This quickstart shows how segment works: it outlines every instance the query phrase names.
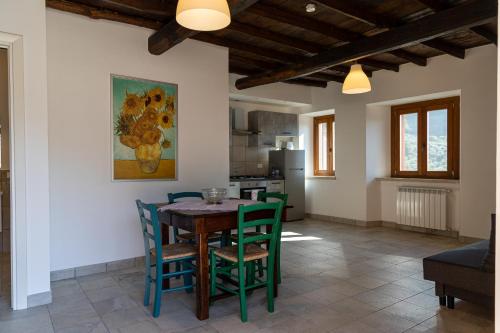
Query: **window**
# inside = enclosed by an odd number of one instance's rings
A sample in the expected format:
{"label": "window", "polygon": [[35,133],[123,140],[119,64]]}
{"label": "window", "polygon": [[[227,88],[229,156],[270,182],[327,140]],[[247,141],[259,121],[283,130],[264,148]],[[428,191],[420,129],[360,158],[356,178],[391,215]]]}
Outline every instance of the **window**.
{"label": "window", "polygon": [[335,116],[333,115],[314,117],[314,176],[334,176],[335,172],[335,153],[334,149],[335,145]]}
{"label": "window", "polygon": [[391,123],[392,177],[446,178],[459,179],[459,97],[452,97],[443,99],[400,105],[392,107]]}

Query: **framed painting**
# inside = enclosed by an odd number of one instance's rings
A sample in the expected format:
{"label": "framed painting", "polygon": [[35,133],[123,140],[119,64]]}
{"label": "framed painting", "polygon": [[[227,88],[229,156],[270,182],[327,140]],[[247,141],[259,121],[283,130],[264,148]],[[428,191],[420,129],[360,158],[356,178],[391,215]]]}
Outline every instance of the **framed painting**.
{"label": "framed painting", "polygon": [[111,75],[112,115],[112,174],[113,180],[177,180],[177,138],[178,88],[176,84],[146,80],[116,75]]}

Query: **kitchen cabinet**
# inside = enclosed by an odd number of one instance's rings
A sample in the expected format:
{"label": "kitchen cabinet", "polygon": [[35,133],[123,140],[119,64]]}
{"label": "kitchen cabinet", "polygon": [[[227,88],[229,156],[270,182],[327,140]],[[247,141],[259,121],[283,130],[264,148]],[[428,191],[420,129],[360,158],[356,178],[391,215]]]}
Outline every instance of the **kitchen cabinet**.
{"label": "kitchen cabinet", "polygon": [[267,192],[271,192],[284,193],[284,187],[285,189],[284,180],[268,180],[267,183],[266,190]]}
{"label": "kitchen cabinet", "polygon": [[231,198],[235,198],[239,199],[240,197],[240,182],[230,182],[229,185],[228,197]]}
{"label": "kitchen cabinet", "polygon": [[265,111],[256,110],[248,113],[248,130],[260,134],[250,136],[248,142],[249,146],[275,146],[276,136],[298,136],[298,118],[296,114]]}

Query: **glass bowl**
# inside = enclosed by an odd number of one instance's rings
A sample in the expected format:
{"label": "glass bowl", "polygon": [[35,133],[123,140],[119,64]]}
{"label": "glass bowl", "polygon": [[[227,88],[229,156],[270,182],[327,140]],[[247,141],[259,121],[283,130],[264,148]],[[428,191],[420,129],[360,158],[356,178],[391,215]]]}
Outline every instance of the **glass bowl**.
{"label": "glass bowl", "polygon": [[207,203],[212,204],[218,204],[222,203],[222,200],[226,197],[227,191],[225,188],[205,188],[207,189],[202,189],[203,196]]}

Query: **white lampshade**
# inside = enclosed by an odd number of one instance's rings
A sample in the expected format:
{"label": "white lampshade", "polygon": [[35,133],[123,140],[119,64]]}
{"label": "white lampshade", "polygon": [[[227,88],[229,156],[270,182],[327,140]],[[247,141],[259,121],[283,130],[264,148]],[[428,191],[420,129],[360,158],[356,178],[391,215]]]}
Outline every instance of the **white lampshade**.
{"label": "white lampshade", "polygon": [[209,31],[218,30],[224,28],[230,24],[231,18],[228,4],[226,0],[179,0],[177,6],[176,15],[176,19],[179,24],[191,30],[204,31]]}
{"label": "white lampshade", "polygon": [[356,94],[365,93],[371,91],[371,85],[369,79],[362,69],[362,66],[358,64],[352,64],[350,71],[345,80],[343,84],[342,91],[345,94]]}

